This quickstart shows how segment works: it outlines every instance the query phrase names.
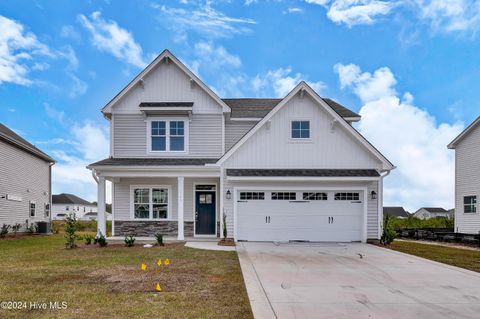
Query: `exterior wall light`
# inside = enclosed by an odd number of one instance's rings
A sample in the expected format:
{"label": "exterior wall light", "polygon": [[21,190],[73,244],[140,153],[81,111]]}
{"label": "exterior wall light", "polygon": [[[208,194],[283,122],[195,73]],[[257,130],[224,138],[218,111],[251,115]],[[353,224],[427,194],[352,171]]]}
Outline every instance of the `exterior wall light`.
{"label": "exterior wall light", "polygon": [[374,191],[372,191],[371,194],[371,199],[377,199],[377,193]]}
{"label": "exterior wall light", "polygon": [[229,190],[227,190],[226,195],[226,199],[229,200],[231,199],[231,191]]}

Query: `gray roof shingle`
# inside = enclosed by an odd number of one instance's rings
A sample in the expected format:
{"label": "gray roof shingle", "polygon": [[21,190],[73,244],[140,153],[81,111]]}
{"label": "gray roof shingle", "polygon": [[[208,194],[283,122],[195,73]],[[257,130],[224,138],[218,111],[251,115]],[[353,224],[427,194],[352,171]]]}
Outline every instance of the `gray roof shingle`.
{"label": "gray roof shingle", "polygon": [[83,199],[75,195],[66,193],[56,195],[52,195],[52,203],[55,204],[71,204],[86,205],[90,205],[88,206],[94,205],[94,204]]}
{"label": "gray roof shingle", "polygon": [[98,166],[203,166],[210,163],[214,163],[219,159],[191,158],[108,158],[103,160],[90,164],[91,167]]}
{"label": "gray roof shingle", "polygon": [[443,208],[439,207],[424,207],[422,208],[430,212],[431,213],[445,213],[448,211]]}
{"label": "gray roof shingle", "polygon": [[406,211],[405,211],[403,207],[384,207],[383,210],[384,215],[388,215],[394,217],[405,217],[407,218],[411,215]]}
{"label": "gray roof shingle", "polygon": [[192,102],[141,102],[139,105],[139,107],[192,107],[194,103]]}
{"label": "gray roof shingle", "polygon": [[227,176],[248,177],[378,177],[379,173],[373,169],[226,169]]}
{"label": "gray roof shingle", "polygon": [[[231,98],[227,99],[221,99],[232,109],[231,118],[263,118],[275,107],[284,99],[272,98]],[[360,115],[348,109],[342,105],[331,99],[326,98],[322,99],[336,112],[343,117],[360,117]]]}
{"label": "gray roof shingle", "polygon": [[0,139],[16,147],[48,162],[53,163],[55,162],[55,160],[32,144],[27,141],[4,125],[0,123]]}

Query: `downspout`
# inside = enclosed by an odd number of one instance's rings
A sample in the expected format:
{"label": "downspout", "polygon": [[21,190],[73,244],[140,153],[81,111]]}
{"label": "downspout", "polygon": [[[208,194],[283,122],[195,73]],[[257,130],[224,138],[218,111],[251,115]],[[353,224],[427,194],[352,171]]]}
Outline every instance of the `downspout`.
{"label": "downspout", "polygon": [[389,175],[391,171],[392,170],[388,170],[380,172],[380,176],[378,188],[379,193],[378,200],[378,235],[377,235],[379,240],[380,239],[383,232],[383,179]]}
{"label": "downspout", "polygon": [[98,185],[99,181],[98,176],[97,177],[96,173],[94,169],[92,169],[92,176]]}

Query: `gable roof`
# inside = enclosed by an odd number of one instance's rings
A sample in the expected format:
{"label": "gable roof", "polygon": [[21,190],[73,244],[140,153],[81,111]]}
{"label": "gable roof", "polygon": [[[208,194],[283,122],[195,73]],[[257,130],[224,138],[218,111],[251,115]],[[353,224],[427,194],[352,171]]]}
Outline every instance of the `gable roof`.
{"label": "gable roof", "polygon": [[0,123],[0,139],[14,146],[43,160],[50,163],[55,163],[55,160],[45,153],[26,140],[4,125]]}
{"label": "gable roof", "polygon": [[307,93],[321,106],[348,132],[355,138],[373,155],[381,162],[383,163],[385,170],[391,170],[396,167],[382,154],[343,118],[327,103],[305,82],[301,81],[295,88],[291,90],[289,94],[280,102],[261,120],[232,147],[220,158],[216,164],[219,165],[226,161],[233,153],[265,124],[272,117],[298,93],[303,90]]}
{"label": "gable roof", "polygon": [[[275,107],[284,99],[278,98],[228,98],[222,99],[231,109],[231,118],[263,118]],[[336,112],[343,118],[351,120],[358,120],[362,117],[359,114],[355,113],[332,99],[326,98],[322,99]]]}
{"label": "gable roof", "polygon": [[443,208],[439,207],[423,207],[419,209],[419,210],[423,209],[431,213],[447,213],[448,211]]}
{"label": "gable roof", "polygon": [[402,207],[383,207],[383,213],[384,215],[388,215],[394,217],[408,217],[411,215]]}
{"label": "gable roof", "polygon": [[52,195],[52,204],[73,204],[84,205],[93,206],[94,204],[83,199],[75,195],[66,193],[60,193],[62,194]]}
{"label": "gable roof", "polygon": [[126,86],[115,96],[101,109],[102,113],[108,116],[111,112],[112,106],[116,104],[120,99],[137,85],[147,75],[159,64],[165,59],[168,59],[174,63],[184,72],[200,87],[210,95],[222,108],[224,112],[230,112],[230,108],[206,85],[191,71],[167,49],[166,49],[158,56],[144,69]]}
{"label": "gable roof", "polygon": [[480,116],[479,116],[463,131],[451,142],[449,143],[447,147],[450,149],[455,149],[456,146],[471,132],[480,124]]}

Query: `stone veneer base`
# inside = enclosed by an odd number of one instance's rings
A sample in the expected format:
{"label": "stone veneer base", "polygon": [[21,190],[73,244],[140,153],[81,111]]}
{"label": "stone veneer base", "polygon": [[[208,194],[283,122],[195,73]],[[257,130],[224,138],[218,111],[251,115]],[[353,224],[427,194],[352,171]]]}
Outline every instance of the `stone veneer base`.
{"label": "stone veneer base", "polygon": [[[114,221],[114,232],[115,236],[122,236],[133,235],[137,237],[154,237],[155,234],[160,233],[166,236],[177,236],[178,225],[178,221]],[[193,237],[193,229],[194,225],[193,221],[184,221],[184,237]]]}

